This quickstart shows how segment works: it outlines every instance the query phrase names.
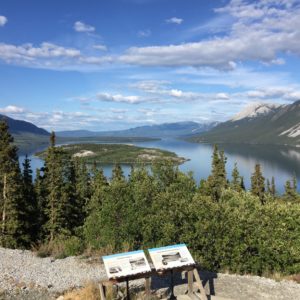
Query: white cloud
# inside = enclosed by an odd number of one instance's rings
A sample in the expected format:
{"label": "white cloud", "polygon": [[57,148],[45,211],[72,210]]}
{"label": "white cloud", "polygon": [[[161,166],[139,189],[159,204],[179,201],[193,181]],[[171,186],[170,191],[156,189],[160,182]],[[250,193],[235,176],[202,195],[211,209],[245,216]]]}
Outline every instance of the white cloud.
{"label": "white cloud", "polygon": [[0,113],[9,114],[19,114],[24,112],[25,111],[24,108],[12,105],[10,105],[3,108],[0,108]]}
{"label": "white cloud", "polygon": [[92,26],[84,23],[80,21],[77,21],[75,22],[73,27],[75,31],[80,32],[93,32],[95,31],[95,27]]}
{"label": "white cloud", "polygon": [[138,31],[137,36],[143,38],[143,37],[147,37],[151,36],[152,33],[151,30],[147,29],[148,30],[142,30]]}
{"label": "white cloud", "polygon": [[215,11],[220,14],[229,14],[235,19],[227,35],[208,39],[197,42],[176,45],[138,47],[133,47],[127,50],[127,52],[119,58],[121,62],[131,64],[146,66],[165,66],[169,67],[184,66],[208,66],[220,69],[232,69],[235,63],[241,61],[259,61],[269,63],[273,62],[282,63],[283,61],[278,60],[278,55],[282,53],[292,53],[300,55],[300,10],[300,6],[292,2],[283,6],[278,4],[277,6],[271,1],[253,1],[249,2],[232,0],[229,4]]}
{"label": "white cloud", "polygon": [[113,102],[126,103],[131,104],[135,104],[143,102],[143,100],[138,96],[127,96],[119,94],[102,93],[98,93],[96,96],[96,99],[100,101]]}
{"label": "white cloud", "polygon": [[169,19],[164,20],[167,22],[165,23],[174,24],[180,25],[184,20],[181,18],[173,17]]}
{"label": "white cloud", "polygon": [[97,50],[106,51],[107,51],[107,46],[103,45],[99,45],[101,44],[97,45],[94,45],[93,48]]}
{"label": "white cloud", "polygon": [[4,26],[8,21],[7,17],[0,15],[0,27]]}

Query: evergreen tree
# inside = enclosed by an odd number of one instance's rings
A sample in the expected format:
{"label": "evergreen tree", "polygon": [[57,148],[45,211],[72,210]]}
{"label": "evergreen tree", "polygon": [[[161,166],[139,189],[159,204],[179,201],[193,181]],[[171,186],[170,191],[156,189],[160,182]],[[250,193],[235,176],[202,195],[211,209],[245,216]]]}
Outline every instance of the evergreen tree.
{"label": "evergreen tree", "polygon": [[96,170],[98,171],[94,171],[94,176],[92,180],[91,192],[91,196],[90,200],[87,204],[87,211],[90,215],[93,211],[99,211],[101,208],[104,199],[107,192],[108,182],[105,176],[104,175],[103,170],[104,169],[100,168]]}
{"label": "evergreen tree", "polygon": [[241,180],[241,181],[240,185],[242,190],[245,191],[246,190],[244,182],[244,178],[242,175]]}
{"label": "evergreen tree", "polygon": [[36,175],[34,185],[34,189],[36,200],[38,217],[37,218],[37,222],[36,222],[39,229],[37,239],[40,241],[44,240],[45,236],[45,232],[44,228],[47,220],[46,211],[46,197],[47,193],[45,183],[44,176],[42,176],[41,171],[43,172],[44,168],[40,169],[36,169]]}
{"label": "evergreen tree", "polygon": [[32,171],[29,160],[27,154],[23,163],[23,177],[22,175],[23,183],[23,196],[26,203],[24,220],[26,229],[30,236],[30,240],[33,242],[37,241],[39,227],[38,220],[38,210],[32,178]]}
{"label": "evergreen tree", "polygon": [[276,194],[276,190],[275,181],[274,177],[272,177],[271,182],[271,188],[270,192],[273,198],[275,198]]}
{"label": "evergreen tree", "polygon": [[293,176],[292,182],[289,180],[286,181],[285,188],[285,194],[283,196],[285,200],[290,201],[294,201],[298,199],[299,197],[299,196],[297,192],[297,181],[295,176]]}
{"label": "evergreen tree", "polygon": [[251,192],[253,195],[258,196],[262,204],[266,203],[265,202],[265,179],[262,174],[260,164],[256,164],[255,166],[255,170],[251,177]]}
{"label": "evergreen tree", "polygon": [[226,169],[225,168],[227,159],[224,154],[224,151],[219,151],[217,146],[215,144],[212,159],[212,171],[210,176],[209,176],[207,181],[208,185],[209,194],[212,198],[214,201],[218,201],[220,199],[221,195],[223,189],[227,187]]}
{"label": "evergreen tree", "polygon": [[52,240],[57,236],[61,234],[70,234],[73,229],[74,229],[76,216],[74,213],[76,204],[74,198],[75,192],[74,171],[70,156],[60,148],[55,147],[55,134],[52,132],[50,139],[51,146],[48,148],[45,160],[44,177],[46,196],[46,207],[45,211],[46,219],[45,230],[48,238]]}
{"label": "evergreen tree", "polygon": [[125,178],[124,175],[123,171],[120,165],[121,164],[115,164],[115,165],[112,171],[112,180],[123,180]]}
{"label": "evergreen tree", "polygon": [[11,248],[27,246],[29,244],[30,240],[25,224],[25,213],[26,203],[23,197],[23,188],[22,177],[19,165],[17,151],[17,147],[13,145],[13,138],[9,132],[8,124],[4,121],[0,121],[0,216],[1,220],[0,237],[0,245],[3,247],[11,247]]}
{"label": "evergreen tree", "polygon": [[91,181],[89,173],[85,164],[83,161],[78,158],[74,160],[75,179],[74,177],[75,183],[75,194],[74,217],[77,224],[75,225],[79,226],[83,225],[84,220],[86,216],[86,208],[91,196]]}
{"label": "evergreen tree", "polygon": [[242,179],[242,177],[240,175],[237,167],[237,163],[235,163],[232,173],[232,180],[230,184],[231,188],[236,191],[240,192],[242,189],[241,183]]}

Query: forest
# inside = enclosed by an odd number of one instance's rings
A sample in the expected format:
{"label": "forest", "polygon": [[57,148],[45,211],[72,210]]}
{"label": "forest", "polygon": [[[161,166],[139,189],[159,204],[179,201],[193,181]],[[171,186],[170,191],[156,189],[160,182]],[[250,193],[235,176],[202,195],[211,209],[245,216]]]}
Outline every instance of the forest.
{"label": "forest", "polygon": [[110,179],[105,177],[101,168],[95,164],[91,169],[79,158],[73,158],[61,148],[55,146],[55,133],[51,134],[49,146],[46,152],[44,166],[36,171],[36,176],[33,181],[30,159],[26,158],[21,169],[18,158],[18,150],[14,143],[7,124],[2,120],[0,129],[0,246],[10,248],[33,249],[41,256],[51,255],[61,258],[72,255],[106,254],[138,249],[144,249],[178,243],[186,243],[194,257],[204,269],[215,271],[224,271],[262,275],[277,273],[284,274],[295,274],[300,272],[300,196],[297,192],[297,180],[293,178],[286,182],[284,195],[279,195],[276,191],[275,178],[265,179],[258,163],[251,176],[251,188],[246,190],[236,164],[229,181],[226,171],[226,156],[216,145],[212,154],[211,174],[200,182],[195,182],[192,173],[182,173],[173,162],[166,160],[155,161],[150,168],[142,165],[132,167],[130,175],[125,177],[120,165],[115,165]]}

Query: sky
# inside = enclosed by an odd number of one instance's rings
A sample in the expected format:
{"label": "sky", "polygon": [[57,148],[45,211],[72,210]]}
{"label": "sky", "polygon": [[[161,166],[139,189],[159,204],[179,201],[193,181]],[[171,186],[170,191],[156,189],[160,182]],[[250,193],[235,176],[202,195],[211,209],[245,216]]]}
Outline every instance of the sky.
{"label": "sky", "polygon": [[235,0],[64,0],[0,0],[0,114],[28,121],[48,130],[70,130],[83,129],[96,131],[125,129],[138,126],[183,121],[206,123],[214,121],[225,121],[253,102],[288,104],[300,99],[300,0],[263,0],[257,1]]}

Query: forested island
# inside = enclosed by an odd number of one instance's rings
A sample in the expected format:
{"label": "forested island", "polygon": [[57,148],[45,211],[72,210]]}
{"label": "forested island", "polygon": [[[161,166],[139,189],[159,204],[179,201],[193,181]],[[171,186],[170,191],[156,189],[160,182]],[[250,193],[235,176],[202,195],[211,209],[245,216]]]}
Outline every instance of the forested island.
{"label": "forested island", "polygon": [[[71,157],[80,159],[84,162],[88,164],[112,164],[116,163],[123,164],[150,164],[157,160],[167,160],[171,161],[176,164],[180,164],[186,161],[186,159],[182,157],[178,157],[175,153],[154,148],[148,148],[138,147],[133,145],[123,144],[71,144],[69,145],[60,146],[59,149],[71,155]],[[47,151],[46,151],[36,153],[36,156],[45,159],[47,155]]]}
{"label": "forested island", "polygon": [[55,135],[51,134],[50,145],[44,155],[44,166],[38,170],[34,182],[29,158],[24,160],[22,171],[20,170],[16,146],[5,122],[0,122],[0,246],[8,248],[35,249],[40,256],[52,255],[58,258],[85,253],[113,253],[185,242],[203,269],[249,274],[268,275],[278,273],[283,275],[300,273],[300,197],[297,191],[297,183],[295,178],[287,181],[284,194],[279,196],[276,190],[275,179],[266,180],[261,171],[260,165],[256,165],[251,177],[251,189],[247,191],[236,165],[229,182],[226,170],[226,158],[223,151],[215,146],[212,156],[211,174],[198,185],[190,173],[182,173],[176,164],[168,160],[158,160],[153,163],[150,170],[143,165],[134,166],[129,176],[125,177],[120,165],[116,164],[113,169],[111,178],[106,178],[101,168],[94,166],[89,172],[84,161],[75,158],[67,151],[55,145]]}

